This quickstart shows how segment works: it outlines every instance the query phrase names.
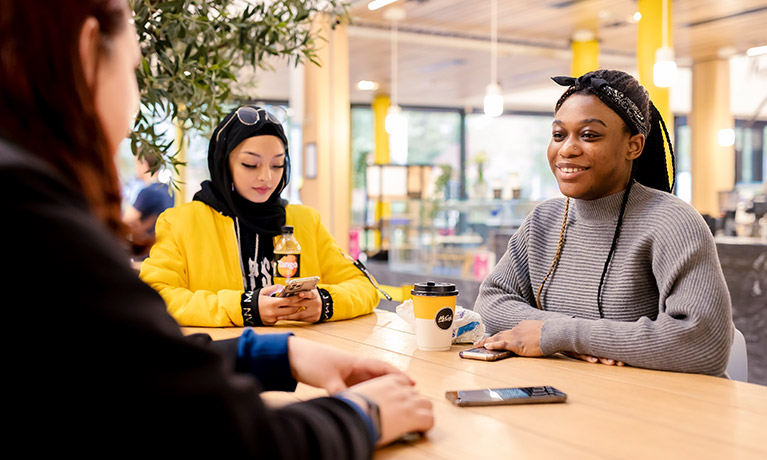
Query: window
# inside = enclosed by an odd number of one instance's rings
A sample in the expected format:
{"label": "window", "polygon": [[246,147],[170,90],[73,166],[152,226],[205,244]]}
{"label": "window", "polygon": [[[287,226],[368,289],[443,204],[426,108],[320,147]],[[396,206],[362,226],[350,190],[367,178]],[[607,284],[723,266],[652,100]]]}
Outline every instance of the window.
{"label": "window", "polygon": [[689,204],[692,199],[691,153],[691,146],[690,148],[691,137],[690,128],[687,122],[687,116],[677,116],[674,120],[674,152],[676,164],[676,183],[674,193]]}
{"label": "window", "polygon": [[408,121],[408,164],[449,164],[456,170],[460,168],[460,159],[461,141],[460,137],[461,125],[461,112],[457,110],[445,110],[441,111],[422,109],[405,109],[403,111]]}
{"label": "window", "polygon": [[765,136],[767,132],[767,122],[763,121],[758,121],[750,122],[743,120],[736,120],[735,127],[736,140],[735,143],[735,181],[737,185],[758,184],[764,183],[765,177],[765,160],[767,149],[765,142]]}
{"label": "window", "polygon": [[368,107],[351,107],[351,169],[352,173],[351,226],[364,227],[366,219],[366,164],[374,162],[375,151],[374,119],[372,110]]}
{"label": "window", "polygon": [[[764,183],[767,178],[767,121],[750,121],[735,119],[735,140],[734,151],[735,155],[734,176],[735,187],[739,189],[757,189]],[[674,151],[676,156],[677,174],[677,183],[675,193],[687,202],[691,201],[692,188],[691,179],[691,162],[690,129],[685,116],[676,116],[675,121],[675,142]]]}
{"label": "window", "polygon": [[494,191],[500,191],[501,198],[519,198],[532,201],[541,201],[559,195],[558,186],[549,166],[546,154],[551,135],[552,116],[541,114],[508,114],[495,118],[488,117],[483,114],[470,114],[466,116],[467,137],[466,184],[469,198],[483,199],[492,197]]}
{"label": "window", "polygon": [[[461,166],[461,133],[462,115],[460,110],[454,109],[439,110],[435,109],[403,108],[402,112],[407,121],[408,144],[406,164],[419,164],[450,165],[454,171],[459,171]],[[374,114],[369,106],[352,106],[351,111],[351,140],[352,186],[353,190],[352,207],[353,224],[360,225],[364,222],[365,204],[365,173],[366,165],[375,162]],[[453,186],[457,198],[458,183]]]}

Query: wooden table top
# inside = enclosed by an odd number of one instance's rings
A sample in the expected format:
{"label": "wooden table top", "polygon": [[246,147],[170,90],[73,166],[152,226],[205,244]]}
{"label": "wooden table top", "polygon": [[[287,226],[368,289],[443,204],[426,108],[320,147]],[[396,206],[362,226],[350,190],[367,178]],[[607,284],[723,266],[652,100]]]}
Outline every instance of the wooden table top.
{"label": "wooden table top", "polygon": [[[449,352],[426,352],[417,349],[414,334],[409,325],[393,312],[378,310],[371,314],[351,320],[311,325],[286,321],[273,327],[254,328],[260,333],[292,332],[300,336],[388,362],[408,373],[416,382],[417,388],[433,402],[436,425],[421,440],[393,445],[376,451],[375,459],[479,459],[500,456],[512,459],[704,459],[767,459],[767,387],[708,376],[593,364],[564,357],[530,358],[516,357],[494,362],[460,359],[457,352],[471,345],[454,345]],[[478,407],[455,407],[444,397],[445,391],[505,387],[540,386],[553,386],[568,394],[567,403]],[[263,395],[271,405],[326,395],[325,391],[300,384],[295,393],[268,392]],[[205,332],[216,340],[240,336],[242,328],[187,328],[184,333]]]}

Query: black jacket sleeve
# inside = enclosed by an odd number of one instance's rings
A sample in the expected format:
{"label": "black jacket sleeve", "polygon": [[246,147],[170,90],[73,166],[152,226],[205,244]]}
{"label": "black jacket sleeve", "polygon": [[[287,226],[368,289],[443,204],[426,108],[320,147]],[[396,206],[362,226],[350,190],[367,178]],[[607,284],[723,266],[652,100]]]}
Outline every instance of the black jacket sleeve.
{"label": "black jacket sleeve", "polygon": [[6,416],[15,422],[7,436],[34,456],[61,456],[67,452],[82,458],[134,458],[167,456],[171,458],[216,458],[363,459],[372,456],[372,442],[362,419],[348,404],[332,398],[323,398],[276,409],[267,408],[258,394],[263,390],[257,379],[235,372],[235,358],[220,351],[228,349],[184,337],[157,293],[141,282],[128,263],[124,248],[100,222],[93,218],[80,195],[67,185],[68,181],[27,154],[0,141],[0,209],[3,213],[0,237],[4,247],[5,333],[2,338],[6,357],[7,395]]}

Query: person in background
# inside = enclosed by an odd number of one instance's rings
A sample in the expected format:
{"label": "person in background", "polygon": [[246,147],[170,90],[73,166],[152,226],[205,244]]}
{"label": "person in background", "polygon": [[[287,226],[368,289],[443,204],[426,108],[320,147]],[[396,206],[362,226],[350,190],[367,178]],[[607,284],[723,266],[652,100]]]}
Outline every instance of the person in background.
{"label": "person in background", "polygon": [[123,221],[129,228],[129,240],[136,258],[145,258],[155,241],[155,224],[158,217],[162,212],[174,205],[175,195],[169,185],[158,180],[158,164],[160,159],[154,153],[145,153],[135,158],[136,173],[137,177],[141,182],[142,186],[132,204],[127,206],[123,213]]}
{"label": "person in background", "polygon": [[659,112],[650,100],[647,91],[632,76],[620,71],[596,70],[578,78],[554,77],[555,83],[569,87],[556,104],[548,160],[564,198],[548,200],[536,206],[510,240],[506,253],[482,284],[475,306],[492,336],[477,343],[489,349],[508,349],[522,356],[546,356],[560,351],[590,362],[724,376],[735,328],[731,318],[731,301],[719,262],[714,240],[700,213],[672,194],[664,140],[669,136]]}
{"label": "person in background", "polygon": [[[47,457],[75,455],[81,458],[139,458],[143,457],[200,458],[370,459],[374,446],[385,445],[405,433],[428,430],[434,422],[430,403],[416,391],[410,377],[382,361],[356,356],[288,334],[259,335],[247,328],[238,339],[217,342],[206,335],[185,336],[168,312],[162,298],[135,275],[121,242],[126,232],[121,216],[121,199],[114,155],[126,134],[139,101],[135,71],[141,57],[127,0],[0,1],[0,6],[0,207],[5,215],[0,235],[5,244],[3,286],[20,300],[5,311],[4,322],[11,326],[3,336],[7,399],[3,414],[13,421],[6,437],[23,448],[26,456]],[[298,382],[320,387],[334,395],[278,407],[268,407],[259,394],[265,390],[290,390]]]}
{"label": "person in background", "polygon": [[[244,106],[234,110],[225,117],[211,135],[208,153],[210,179],[203,182],[193,201],[166,211],[156,224],[157,240],[146,260],[142,263],[140,277],[163,296],[171,313],[180,324],[188,326],[252,326],[271,325],[280,320],[297,320],[311,323],[351,318],[372,312],[379,300],[373,282],[345,256],[321,221],[318,211],[303,205],[289,205],[279,196],[289,181],[290,159],[288,141],[279,118],[262,107]],[[301,249],[298,277],[318,276],[321,282],[316,289],[285,298],[272,296],[283,287],[275,282],[273,267],[275,240],[284,225],[292,226]]]}

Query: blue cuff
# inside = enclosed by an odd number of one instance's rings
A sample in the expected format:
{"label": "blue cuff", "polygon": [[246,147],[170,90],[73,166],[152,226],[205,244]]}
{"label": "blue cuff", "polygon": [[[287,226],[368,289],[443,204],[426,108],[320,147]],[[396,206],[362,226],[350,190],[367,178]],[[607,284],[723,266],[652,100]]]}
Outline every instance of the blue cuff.
{"label": "blue cuff", "polygon": [[343,401],[350,405],[363,419],[365,424],[366,425],[371,436],[371,441],[372,439],[374,445],[380,437],[380,434],[376,432],[371,416],[365,411],[357,404],[353,401],[339,394],[334,396],[334,397]]}
{"label": "blue cuff", "polygon": [[251,374],[259,380],[266,391],[294,391],[298,382],[293,378],[288,355],[288,339],[293,333],[277,334],[256,334],[251,328],[246,328],[238,340],[236,367],[238,371]]}

